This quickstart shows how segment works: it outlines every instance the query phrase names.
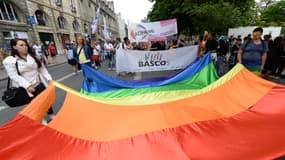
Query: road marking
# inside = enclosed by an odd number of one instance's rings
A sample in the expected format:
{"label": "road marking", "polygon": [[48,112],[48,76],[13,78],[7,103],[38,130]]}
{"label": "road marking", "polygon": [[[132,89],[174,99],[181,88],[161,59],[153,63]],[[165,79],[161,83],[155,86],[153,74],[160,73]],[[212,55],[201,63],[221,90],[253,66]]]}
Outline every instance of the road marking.
{"label": "road marking", "polygon": [[[61,82],[70,77],[73,76],[73,73],[71,73],[59,79],[58,79],[54,81]],[[83,71],[78,71],[77,74],[81,74],[79,73]]]}
{"label": "road marking", "polygon": [[0,111],[4,110],[5,109],[9,107],[5,106],[0,106]]}

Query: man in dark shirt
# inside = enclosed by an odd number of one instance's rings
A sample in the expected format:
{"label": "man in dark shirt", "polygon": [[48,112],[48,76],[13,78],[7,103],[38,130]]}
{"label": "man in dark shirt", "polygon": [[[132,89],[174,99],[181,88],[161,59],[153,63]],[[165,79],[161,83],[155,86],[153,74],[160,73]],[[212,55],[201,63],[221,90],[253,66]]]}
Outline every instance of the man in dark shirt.
{"label": "man in dark shirt", "polygon": [[165,50],[165,45],[164,41],[158,41],[154,43],[153,43],[151,47],[151,49],[152,51]]}
{"label": "man in dark shirt", "polygon": [[216,35],[215,33],[211,33],[209,37],[208,38],[207,43],[206,41],[205,47],[206,49],[205,54],[209,52],[209,51],[214,52],[216,52],[217,51],[218,43],[216,39]]}
{"label": "man in dark shirt", "polygon": [[262,39],[261,41],[262,32],[263,34],[263,29],[259,27],[258,27],[253,30],[253,38],[247,41],[240,46],[238,53],[238,59],[239,63],[241,63],[248,69],[254,73],[258,75],[260,75],[262,70],[264,69],[264,66],[266,61],[268,49],[268,45]]}

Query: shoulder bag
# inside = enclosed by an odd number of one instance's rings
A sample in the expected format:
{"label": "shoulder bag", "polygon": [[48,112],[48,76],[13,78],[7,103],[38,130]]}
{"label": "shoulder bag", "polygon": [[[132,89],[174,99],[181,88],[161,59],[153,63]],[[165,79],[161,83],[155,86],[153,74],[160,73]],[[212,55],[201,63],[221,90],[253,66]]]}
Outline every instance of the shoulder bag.
{"label": "shoulder bag", "polygon": [[[7,88],[2,97],[2,100],[10,107],[16,107],[24,105],[29,103],[32,99],[33,98],[29,96],[26,90],[22,87],[10,87],[10,79],[8,76],[8,79]],[[18,64],[16,61],[16,65],[17,73],[20,75],[18,68]]]}

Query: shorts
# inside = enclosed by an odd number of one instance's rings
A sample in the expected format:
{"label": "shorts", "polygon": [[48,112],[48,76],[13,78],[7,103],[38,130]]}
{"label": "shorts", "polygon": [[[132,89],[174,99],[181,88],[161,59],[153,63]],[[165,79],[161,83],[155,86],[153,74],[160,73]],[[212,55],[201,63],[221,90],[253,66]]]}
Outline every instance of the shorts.
{"label": "shorts", "polygon": [[76,59],[68,59],[68,64],[72,65],[76,65],[78,63],[74,60]]}

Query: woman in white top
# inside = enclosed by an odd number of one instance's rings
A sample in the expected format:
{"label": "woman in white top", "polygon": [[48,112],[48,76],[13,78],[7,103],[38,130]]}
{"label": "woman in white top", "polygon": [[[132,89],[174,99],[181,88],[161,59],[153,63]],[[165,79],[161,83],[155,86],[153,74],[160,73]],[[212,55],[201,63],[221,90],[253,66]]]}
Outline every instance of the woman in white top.
{"label": "woman in white top", "polygon": [[95,62],[95,69],[99,69],[97,68],[100,67],[100,55],[101,49],[100,45],[98,41],[94,41],[92,48],[93,46],[93,58]]}
{"label": "woman in white top", "polygon": [[[23,39],[12,39],[11,42],[11,55],[4,59],[3,64],[8,75],[11,80],[12,84],[12,86],[17,87],[21,87],[25,88],[29,96],[33,98],[39,94],[37,90],[36,89],[38,85],[42,82],[44,84],[48,84],[44,82],[45,79],[48,83],[52,78],[50,74],[49,74],[47,70],[44,66],[39,59],[36,58],[35,52],[33,52],[32,48],[29,47],[27,42]],[[51,107],[48,112],[48,114],[52,120],[53,116],[54,118],[54,113]],[[18,71],[17,72],[16,63],[17,62]]]}

